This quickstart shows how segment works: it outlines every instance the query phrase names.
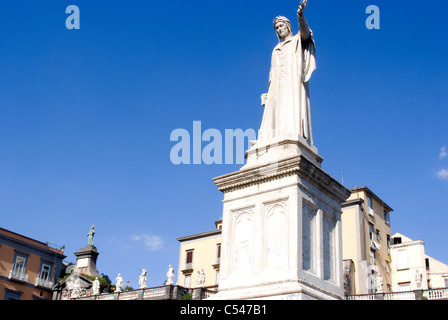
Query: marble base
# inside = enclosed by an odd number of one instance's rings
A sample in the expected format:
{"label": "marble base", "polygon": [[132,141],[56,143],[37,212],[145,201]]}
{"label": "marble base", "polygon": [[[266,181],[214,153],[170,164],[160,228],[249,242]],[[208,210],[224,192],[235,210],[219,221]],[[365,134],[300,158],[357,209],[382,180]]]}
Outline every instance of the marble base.
{"label": "marble base", "polygon": [[248,150],[248,164],[239,171],[215,178],[214,181],[220,191],[224,192],[223,211],[222,244],[219,287],[218,292],[212,299],[220,300],[245,299],[272,299],[276,297],[280,299],[343,299],[341,213],[341,204],[351,195],[349,191],[320,168],[321,159],[298,143],[291,141],[283,141],[267,151],[275,151],[278,161],[270,162],[266,156],[261,157],[259,151]]}
{"label": "marble base", "polygon": [[305,284],[297,282],[286,282],[284,283],[275,283],[249,287],[245,288],[239,288],[228,290],[222,290],[216,294],[206,299],[207,300],[339,300],[343,298],[330,292],[325,292],[322,290],[317,288],[313,288]]}
{"label": "marble base", "polygon": [[297,139],[272,140],[267,143],[257,142],[250,142],[254,145],[246,152],[245,156],[247,160],[246,164],[239,170],[245,170],[258,167],[262,167],[269,164],[274,165],[280,161],[299,155],[303,155],[305,157],[315,165],[320,167],[323,160],[323,158],[318,155],[318,149],[314,146],[310,146],[307,141],[300,137],[295,138]]}

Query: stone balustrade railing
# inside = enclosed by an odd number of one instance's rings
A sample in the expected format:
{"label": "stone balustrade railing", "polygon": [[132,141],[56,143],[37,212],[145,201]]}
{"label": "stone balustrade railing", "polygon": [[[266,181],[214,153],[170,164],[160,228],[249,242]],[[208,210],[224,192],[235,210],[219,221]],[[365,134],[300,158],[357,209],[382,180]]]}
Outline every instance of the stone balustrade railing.
{"label": "stone balustrade railing", "polygon": [[442,288],[438,289],[418,290],[402,292],[382,293],[346,296],[345,299],[348,300],[448,300],[448,288]]}
{"label": "stone balustrade railing", "polygon": [[181,300],[189,298],[193,300],[203,300],[216,293],[216,292],[203,288],[190,289],[179,286],[168,285],[166,286],[147,288],[130,291],[126,291],[109,293],[105,293],[97,295],[92,295],[75,299],[76,300],[147,300]]}

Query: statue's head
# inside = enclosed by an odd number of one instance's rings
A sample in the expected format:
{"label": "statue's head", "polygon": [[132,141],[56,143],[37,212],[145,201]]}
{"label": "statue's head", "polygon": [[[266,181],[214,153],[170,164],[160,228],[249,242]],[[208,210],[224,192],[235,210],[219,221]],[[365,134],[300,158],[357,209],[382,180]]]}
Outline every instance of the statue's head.
{"label": "statue's head", "polygon": [[279,39],[280,40],[285,39],[288,35],[292,35],[292,30],[291,23],[289,19],[283,16],[279,16],[274,19],[273,24],[274,28]]}

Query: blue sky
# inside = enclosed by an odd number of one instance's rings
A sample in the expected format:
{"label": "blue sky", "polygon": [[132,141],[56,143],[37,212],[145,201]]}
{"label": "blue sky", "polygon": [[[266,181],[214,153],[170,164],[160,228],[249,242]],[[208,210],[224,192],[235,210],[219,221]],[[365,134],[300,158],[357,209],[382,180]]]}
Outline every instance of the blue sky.
{"label": "blue sky", "polygon": [[[149,286],[163,285],[170,263],[177,271],[179,248],[178,237],[211,230],[222,214],[222,196],[211,179],[238,170],[241,165],[173,165],[170,160],[171,132],[179,127],[192,131],[193,121],[201,121],[202,129],[258,129],[261,122],[260,94],[266,93],[271,53],[277,41],[272,25],[275,16],[284,15],[292,19],[293,31],[297,32],[296,12],[299,1],[151,1],[18,0],[2,3],[0,17],[0,227],[43,241],[66,246],[67,261],[76,261],[73,253],[87,244],[87,234],[92,223],[97,226],[95,244],[99,251],[98,270],[113,279],[119,273],[136,288],[141,268],[148,268]],[[395,210],[391,216],[392,230],[426,242],[426,254],[448,264],[447,241],[448,210],[446,204],[448,185],[448,159],[444,151],[448,146],[448,80],[446,15],[448,4],[442,0],[414,1],[353,0],[347,1],[310,0],[305,13],[316,40],[317,69],[310,82],[314,142],[324,160],[322,168],[331,175],[349,187],[366,185]],[[69,30],[65,27],[66,7],[73,4],[79,7],[81,15],[80,30]],[[367,6],[373,4],[381,8],[380,30],[368,30],[365,25]]]}

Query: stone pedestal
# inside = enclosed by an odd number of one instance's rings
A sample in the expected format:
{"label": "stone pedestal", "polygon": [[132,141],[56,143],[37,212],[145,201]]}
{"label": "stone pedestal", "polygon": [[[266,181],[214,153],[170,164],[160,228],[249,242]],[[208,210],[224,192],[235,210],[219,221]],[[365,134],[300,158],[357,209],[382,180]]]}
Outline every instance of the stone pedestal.
{"label": "stone pedestal", "polygon": [[99,254],[96,247],[92,245],[87,245],[87,246],[74,253],[77,257],[76,264],[76,268],[77,272],[88,275],[94,277],[99,276],[96,266],[97,258]]}
{"label": "stone pedestal", "polygon": [[317,150],[300,141],[287,140],[261,147],[254,146],[247,153],[247,164],[239,171],[215,178],[214,181],[220,191],[224,192],[223,209],[222,247],[219,287],[219,293],[210,298],[219,300],[250,299],[342,299],[344,294],[342,261],[341,204],[351,195],[349,191],[320,168],[321,159],[317,154]]}
{"label": "stone pedestal", "polygon": [[263,171],[265,165],[268,164],[275,165],[282,160],[290,158],[301,154],[318,167],[320,167],[323,160],[318,154],[318,149],[314,146],[310,146],[307,141],[299,136],[295,138],[280,138],[271,140],[269,143],[252,142],[255,144],[246,152],[245,156],[247,160],[247,164],[240,169],[244,170],[252,168],[258,168]]}

